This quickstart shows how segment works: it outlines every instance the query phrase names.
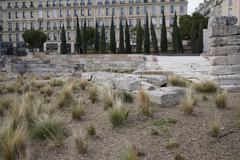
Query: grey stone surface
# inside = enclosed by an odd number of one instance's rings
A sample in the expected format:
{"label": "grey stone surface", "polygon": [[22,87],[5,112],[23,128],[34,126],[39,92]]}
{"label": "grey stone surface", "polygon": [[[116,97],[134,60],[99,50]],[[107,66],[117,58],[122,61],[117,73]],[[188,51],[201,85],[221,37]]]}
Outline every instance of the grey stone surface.
{"label": "grey stone surface", "polygon": [[185,90],[183,88],[173,87],[165,87],[158,90],[148,91],[148,92],[150,96],[151,102],[153,102],[155,104],[165,107],[170,107],[175,106],[179,103],[181,99],[184,95],[185,94]]}
{"label": "grey stone surface", "polygon": [[142,77],[142,79],[146,79],[146,81],[150,83],[155,85],[156,86],[160,86],[158,87],[165,86],[168,82],[167,81],[167,77],[162,75],[142,75],[141,79]]}

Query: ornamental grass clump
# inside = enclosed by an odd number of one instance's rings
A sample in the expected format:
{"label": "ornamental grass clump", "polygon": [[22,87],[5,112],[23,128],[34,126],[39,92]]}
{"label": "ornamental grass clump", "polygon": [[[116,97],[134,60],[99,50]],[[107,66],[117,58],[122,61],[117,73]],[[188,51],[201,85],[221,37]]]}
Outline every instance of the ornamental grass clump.
{"label": "ornamental grass clump", "polygon": [[115,100],[113,91],[112,90],[110,87],[105,86],[103,87],[99,87],[98,92],[97,91],[99,99],[102,103],[104,107],[104,109],[108,109],[113,107],[113,104]]}
{"label": "ornamental grass clump", "polygon": [[77,103],[76,101],[75,103],[72,107],[72,118],[76,120],[80,120],[85,113],[84,108],[84,104],[83,100],[79,99]]}
{"label": "ornamental grass clump", "polygon": [[205,82],[195,83],[193,86],[193,87],[196,91],[206,93],[211,93],[216,92],[218,88],[216,84],[212,81],[203,81]]}
{"label": "ornamental grass clump", "polygon": [[66,84],[63,88],[58,97],[58,105],[60,108],[65,107],[71,105],[74,101],[73,97],[73,93],[72,84]]}
{"label": "ornamental grass clump", "polygon": [[215,104],[217,108],[226,108],[227,106],[227,92],[225,91],[218,91],[216,94],[215,100]]}
{"label": "ornamental grass clump", "polygon": [[191,89],[189,89],[186,94],[185,97],[182,98],[181,103],[181,109],[184,113],[188,114],[192,114],[194,110],[194,106],[196,105],[197,101],[198,100],[194,97]]}
{"label": "ornamental grass clump", "polygon": [[150,115],[151,117],[151,106],[150,97],[148,93],[143,89],[140,89],[138,92],[136,97],[139,108],[142,114],[149,117]]}
{"label": "ornamental grass clump", "polygon": [[88,142],[86,138],[83,134],[80,127],[76,127],[78,128],[72,129],[72,135],[75,143],[76,149],[78,152],[78,153],[82,154],[86,154],[88,150]]}
{"label": "ornamental grass clump", "polygon": [[189,81],[185,78],[177,75],[170,75],[168,78],[168,82],[173,86],[175,86],[186,87],[188,82]]}

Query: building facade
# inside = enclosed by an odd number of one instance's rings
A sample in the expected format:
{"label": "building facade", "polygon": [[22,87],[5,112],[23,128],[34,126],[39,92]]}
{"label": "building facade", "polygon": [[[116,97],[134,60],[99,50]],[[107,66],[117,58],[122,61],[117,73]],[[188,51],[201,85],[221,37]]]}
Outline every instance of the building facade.
{"label": "building facade", "polygon": [[[122,18],[127,18],[130,28],[136,26],[137,21],[140,20],[144,24],[146,12],[147,13],[155,26],[158,39],[160,39],[160,34],[162,19],[162,12],[164,12],[166,16],[166,23],[169,30],[173,24],[173,19],[175,10],[179,16],[187,14],[187,7],[188,3],[187,0],[0,0],[0,20],[2,19],[2,23],[0,22],[0,26],[2,26],[2,31],[0,31],[0,43],[6,43],[13,44],[13,48],[14,48],[23,43],[22,34],[25,30],[32,29],[38,29],[43,31],[48,35],[48,40],[44,45],[44,51],[60,51],[60,40],[61,28],[64,24],[66,31],[66,35],[68,46],[71,50],[71,52],[74,52],[74,48],[76,32],[76,16],[79,17],[80,26],[83,26],[84,20],[86,17],[87,26],[94,27],[96,21],[101,27],[103,23],[106,28],[106,42],[109,43],[111,18],[113,13],[116,29],[116,39],[118,44],[118,35],[119,21],[124,19]],[[134,46],[134,38],[131,36],[131,42]],[[168,37],[170,38],[170,33],[168,33]]]}
{"label": "building facade", "polygon": [[239,19],[238,24],[240,24],[240,0],[204,0],[204,3],[201,3],[199,6],[195,11],[202,14],[203,15],[207,17],[208,17],[212,16],[210,15],[211,7],[213,7],[214,11],[214,15],[217,16],[235,16]]}

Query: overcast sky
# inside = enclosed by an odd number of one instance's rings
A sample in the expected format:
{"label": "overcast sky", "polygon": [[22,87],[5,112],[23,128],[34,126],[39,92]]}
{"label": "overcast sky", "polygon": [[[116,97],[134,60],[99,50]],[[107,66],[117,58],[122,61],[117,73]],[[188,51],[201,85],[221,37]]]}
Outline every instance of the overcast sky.
{"label": "overcast sky", "polygon": [[188,14],[192,14],[197,6],[200,5],[198,4],[204,1],[202,0],[188,0],[189,4],[188,5]]}

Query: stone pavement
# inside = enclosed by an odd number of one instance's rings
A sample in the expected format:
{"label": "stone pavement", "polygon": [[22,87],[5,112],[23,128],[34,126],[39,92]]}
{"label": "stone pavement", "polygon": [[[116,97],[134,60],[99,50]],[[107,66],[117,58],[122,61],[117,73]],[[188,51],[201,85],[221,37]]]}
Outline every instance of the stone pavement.
{"label": "stone pavement", "polygon": [[208,60],[203,57],[199,56],[159,56],[157,57],[158,63],[163,71],[169,72],[169,71],[175,74],[180,75],[189,79],[195,82],[197,82],[205,80],[212,80],[214,77],[210,75],[209,76],[209,71],[211,67],[211,66],[208,61]]}

